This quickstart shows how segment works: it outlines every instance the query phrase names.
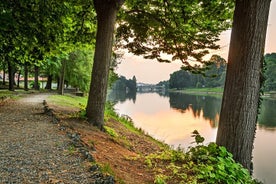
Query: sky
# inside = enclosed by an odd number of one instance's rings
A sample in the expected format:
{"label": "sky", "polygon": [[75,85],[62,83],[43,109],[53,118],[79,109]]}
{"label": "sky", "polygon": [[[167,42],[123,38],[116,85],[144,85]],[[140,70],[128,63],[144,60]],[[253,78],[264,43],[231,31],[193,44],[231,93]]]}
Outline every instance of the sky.
{"label": "sky", "polygon": [[[125,76],[128,80],[135,76],[138,82],[148,83],[152,84],[156,84],[161,81],[168,80],[171,73],[180,69],[181,65],[181,62],[175,61],[171,63],[160,63],[155,60],[151,60],[145,59],[141,56],[135,56],[129,53],[125,53],[118,66],[116,70],[117,74]],[[268,25],[267,30],[266,42],[265,53],[276,52],[276,0],[272,0],[270,9]],[[221,56],[227,60],[230,38],[231,30],[222,33],[220,37],[221,40],[217,43],[221,46],[221,49],[213,52],[210,54],[217,54]]]}

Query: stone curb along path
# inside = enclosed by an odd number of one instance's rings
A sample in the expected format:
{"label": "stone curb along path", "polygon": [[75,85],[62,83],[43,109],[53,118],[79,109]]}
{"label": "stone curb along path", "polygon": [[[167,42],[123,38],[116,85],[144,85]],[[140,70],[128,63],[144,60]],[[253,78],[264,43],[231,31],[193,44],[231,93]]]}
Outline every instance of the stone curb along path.
{"label": "stone curb along path", "polygon": [[58,126],[59,121],[56,117],[51,109],[49,109],[46,102],[47,94],[32,94],[18,100],[10,100],[0,103],[0,184],[21,184],[36,183],[40,184],[44,183],[69,184],[87,184],[91,183],[98,184],[110,184],[115,183],[113,176],[107,176],[101,173],[99,166],[95,164],[90,167],[88,163],[95,161],[93,157],[82,142],[79,134],[74,132],[66,127]]}

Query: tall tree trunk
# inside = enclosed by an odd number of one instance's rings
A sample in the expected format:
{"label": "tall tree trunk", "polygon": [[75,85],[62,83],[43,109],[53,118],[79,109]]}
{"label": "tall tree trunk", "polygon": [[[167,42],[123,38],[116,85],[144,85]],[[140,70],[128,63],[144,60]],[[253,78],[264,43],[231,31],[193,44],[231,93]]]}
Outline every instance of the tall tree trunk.
{"label": "tall tree trunk", "polygon": [[63,95],[64,93],[64,87],[65,75],[66,63],[66,59],[63,59],[62,61],[62,65],[60,75],[58,89],[59,94]]}
{"label": "tall tree trunk", "polygon": [[3,67],[3,86],[7,85],[6,84],[6,64],[4,62]]}
{"label": "tall tree trunk", "polygon": [[27,91],[28,91],[28,66],[26,62],[24,65],[24,90]]}
{"label": "tall tree trunk", "polygon": [[13,65],[13,84],[15,87],[16,83],[15,78],[16,70],[15,72],[15,67]]}
{"label": "tall tree trunk", "polygon": [[60,77],[58,76],[56,77],[57,85],[57,92],[59,90],[60,86]]}
{"label": "tall tree trunk", "polygon": [[17,86],[19,89],[20,85],[20,78],[21,72],[19,70],[18,75],[17,82]]}
{"label": "tall tree trunk", "polygon": [[39,67],[35,65],[34,68],[34,75],[35,73],[34,80],[34,88],[35,90],[39,90],[40,86],[39,85]]}
{"label": "tall tree trunk", "polygon": [[51,90],[52,88],[53,75],[49,74],[48,73],[47,82],[45,88],[46,89]]}
{"label": "tall tree trunk", "polygon": [[109,69],[111,60],[113,40],[114,29],[115,27],[116,15],[124,0],[94,0],[94,5],[96,10],[97,16],[97,28],[96,43],[94,60],[92,73],[91,80],[89,96],[88,101],[86,112],[87,112],[88,121],[95,126],[99,127],[101,129],[103,128],[104,118],[104,109],[105,105],[108,82]]}
{"label": "tall tree trunk", "polygon": [[13,69],[14,71],[13,66],[13,65],[9,59],[8,62],[8,69],[9,83],[9,89],[10,91],[14,91],[15,89],[14,88],[14,84],[13,86],[14,82],[14,74]]}
{"label": "tall tree trunk", "polygon": [[262,69],[262,63],[264,55],[264,50],[267,24],[270,4],[270,0],[237,0],[235,6],[234,19],[231,38],[226,78],[219,124],[217,138],[217,144],[224,146],[233,154],[235,160],[240,163],[246,168],[250,170],[252,156],[252,152],[256,126],[257,118],[257,113],[259,98],[260,84],[260,80]]}

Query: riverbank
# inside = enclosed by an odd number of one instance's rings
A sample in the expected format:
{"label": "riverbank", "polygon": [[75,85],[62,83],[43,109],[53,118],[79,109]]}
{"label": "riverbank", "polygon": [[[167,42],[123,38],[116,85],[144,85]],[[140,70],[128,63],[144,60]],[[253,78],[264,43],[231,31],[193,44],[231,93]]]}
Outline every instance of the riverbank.
{"label": "riverbank", "polygon": [[[225,90],[221,87],[218,87],[214,88],[190,88],[178,90],[176,89],[169,89],[169,92],[173,92],[189,94],[200,95],[206,95],[210,96],[221,97],[223,94],[223,90]],[[262,97],[267,98],[271,98],[276,99],[276,91],[266,91],[262,96]]]}
{"label": "riverbank", "polygon": [[[231,154],[227,153],[225,149],[220,148],[213,144],[205,147],[198,141],[198,147],[189,150],[173,149],[167,145],[150,137],[141,130],[134,127],[130,117],[120,117],[114,111],[113,106],[108,103],[105,114],[105,132],[101,132],[94,127],[90,125],[83,119],[78,118],[80,114],[76,110],[79,108],[73,107],[76,102],[82,102],[86,103],[83,98],[70,96],[50,96],[49,102],[58,115],[61,120],[66,127],[71,127],[80,134],[81,140],[92,149],[92,155],[95,157],[96,163],[100,165],[104,171],[114,176],[117,183],[172,183],[210,183],[225,183],[232,180],[233,183],[240,180],[244,183],[255,183],[251,180],[247,171],[241,168],[241,166],[234,163]],[[200,138],[201,136],[195,133],[193,136]],[[63,104],[62,110],[57,104]],[[72,118],[72,114],[75,114],[75,118]]]}
{"label": "riverbank", "polygon": [[[235,164],[230,154],[223,148],[217,147],[214,143],[204,147],[200,142],[204,139],[194,131],[194,135],[198,143],[198,146],[185,151],[177,148],[173,149],[167,145],[154,139],[146,134],[141,130],[134,127],[130,117],[120,117],[114,111],[113,106],[108,103],[105,114],[105,132],[100,131],[96,128],[87,123],[83,115],[86,98],[69,95],[62,96],[53,94],[49,95],[44,103],[46,114],[50,115],[49,123],[54,125],[50,125],[50,129],[45,132],[38,133],[39,137],[48,132],[55,132],[55,134],[49,134],[49,139],[56,134],[61,137],[66,136],[72,140],[62,150],[65,155],[79,159],[85,159],[85,162],[79,162],[78,164],[81,168],[63,172],[69,173],[72,171],[75,173],[81,172],[86,173],[83,177],[91,175],[91,177],[104,176],[111,179],[115,177],[115,183],[129,183],[133,184],[137,183],[155,183],[159,184],[166,183],[174,184],[183,183],[221,183],[241,181],[241,183],[256,183],[251,180],[248,172],[239,165]],[[29,177],[28,173],[23,172],[19,179]],[[19,160],[23,160],[34,156],[32,155],[26,155],[22,159],[19,154]],[[55,173],[49,170],[44,176],[51,176]],[[25,109],[24,103],[16,107]],[[34,173],[33,180],[39,180]],[[7,131],[9,123],[5,121],[7,126],[5,129]],[[3,112],[3,108],[1,108],[1,114],[9,111]],[[47,162],[57,162],[52,159]],[[22,114],[21,110],[14,111]],[[11,103],[4,102],[4,106]],[[25,113],[31,112],[26,109]],[[30,153],[27,148],[26,154]],[[52,147],[59,146],[59,145],[52,145]],[[20,135],[15,132],[15,136]],[[66,168],[71,168],[71,166],[66,166]],[[61,178],[57,174],[56,178]],[[24,98],[29,96],[25,94]],[[30,122],[27,117],[26,121]],[[62,178],[57,181],[62,181]]]}

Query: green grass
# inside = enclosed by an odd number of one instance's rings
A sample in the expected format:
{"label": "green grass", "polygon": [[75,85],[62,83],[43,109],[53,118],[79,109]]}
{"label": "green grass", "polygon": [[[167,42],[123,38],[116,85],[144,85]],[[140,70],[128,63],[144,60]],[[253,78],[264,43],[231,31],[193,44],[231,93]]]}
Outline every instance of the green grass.
{"label": "green grass", "polygon": [[34,93],[37,91],[32,90],[26,91],[22,89],[17,89],[14,91],[10,91],[6,89],[1,89],[0,92],[0,98],[3,97],[13,98],[13,99],[17,98],[22,95],[27,94]]}
{"label": "green grass", "polygon": [[48,101],[53,104],[58,105],[69,107],[85,107],[87,103],[87,97],[81,97],[67,94],[65,95],[53,95],[49,96]]}
{"label": "green grass", "polygon": [[9,97],[15,94],[14,93],[14,92],[6,90],[0,90],[0,97]]}
{"label": "green grass", "polygon": [[189,93],[189,91],[194,92],[210,92],[219,93],[223,93],[223,88],[219,87],[214,87],[216,88],[189,88],[184,90],[184,91],[188,91]]}
{"label": "green grass", "polygon": [[180,90],[170,90],[173,91],[177,92],[190,93],[221,93],[222,95],[223,91],[223,88],[219,87],[214,87],[216,88],[188,88]]}

